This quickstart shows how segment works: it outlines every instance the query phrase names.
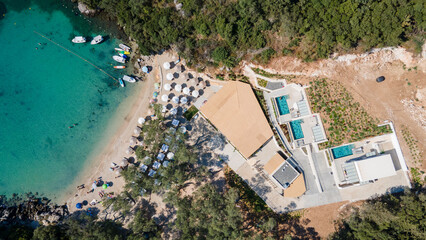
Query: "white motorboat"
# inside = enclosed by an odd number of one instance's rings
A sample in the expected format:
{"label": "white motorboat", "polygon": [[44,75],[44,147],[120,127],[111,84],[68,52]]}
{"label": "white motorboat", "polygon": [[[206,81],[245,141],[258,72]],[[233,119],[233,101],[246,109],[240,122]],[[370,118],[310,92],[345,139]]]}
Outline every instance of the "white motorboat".
{"label": "white motorboat", "polygon": [[126,75],[124,75],[122,79],[125,81],[132,83],[136,82],[136,79],[130,76]]}
{"label": "white motorboat", "polygon": [[84,43],[86,42],[86,38],[82,36],[77,36],[71,40],[73,41],[71,42],[76,43]]}
{"label": "white motorboat", "polygon": [[124,44],[119,44],[119,47],[125,51],[129,51],[130,53],[131,49],[131,48]]}
{"label": "white motorboat", "polygon": [[125,63],[126,61],[123,57],[114,55],[113,58],[114,60],[121,63]]}
{"label": "white motorboat", "polygon": [[103,37],[101,35],[97,35],[99,36],[94,37],[92,41],[91,42],[92,45],[98,44],[102,42],[103,41]]}

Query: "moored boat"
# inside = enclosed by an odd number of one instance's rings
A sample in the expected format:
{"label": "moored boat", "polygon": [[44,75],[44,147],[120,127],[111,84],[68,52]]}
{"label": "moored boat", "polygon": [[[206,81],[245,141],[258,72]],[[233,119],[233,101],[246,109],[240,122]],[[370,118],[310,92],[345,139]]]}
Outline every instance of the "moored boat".
{"label": "moored boat", "polygon": [[84,43],[86,42],[86,38],[82,36],[77,36],[73,38],[72,41],[74,43]]}
{"label": "moored boat", "polygon": [[131,49],[129,46],[128,46],[124,44],[119,44],[119,47],[125,51],[129,51],[130,53]]}
{"label": "moored boat", "polygon": [[136,79],[130,76],[126,75],[124,75],[122,79],[125,81],[132,83],[136,82]]}
{"label": "moored boat", "polygon": [[119,83],[121,87],[125,87],[125,86],[124,82],[122,78],[119,78]]}
{"label": "moored boat", "polygon": [[131,53],[127,51],[118,51],[118,53],[128,55]]}
{"label": "moored boat", "polygon": [[101,35],[97,35],[99,36],[94,37],[92,41],[91,42],[92,45],[98,44],[102,42],[103,41],[103,37]]}
{"label": "moored boat", "polygon": [[125,66],[114,66],[115,69],[124,69],[127,67]]}
{"label": "moored boat", "polygon": [[119,56],[115,56],[117,55],[113,56],[113,59],[118,62],[123,63],[127,62],[126,61],[123,57]]}
{"label": "moored boat", "polygon": [[115,48],[116,51],[125,51],[123,49],[119,48]]}
{"label": "moored boat", "polygon": [[127,55],[120,53],[119,52],[119,56],[120,56],[125,59],[129,58],[128,57]]}

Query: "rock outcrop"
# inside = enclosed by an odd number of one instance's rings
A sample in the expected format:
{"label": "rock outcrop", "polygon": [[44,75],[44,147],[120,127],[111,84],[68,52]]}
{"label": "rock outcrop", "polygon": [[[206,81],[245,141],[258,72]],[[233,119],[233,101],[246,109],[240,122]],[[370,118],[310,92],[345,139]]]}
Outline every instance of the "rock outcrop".
{"label": "rock outcrop", "polygon": [[81,2],[78,2],[78,8],[79,10],[82,14],[90,16],[94,16],[98,11],[96,9],[92,9],[90,8],[85,4]]}

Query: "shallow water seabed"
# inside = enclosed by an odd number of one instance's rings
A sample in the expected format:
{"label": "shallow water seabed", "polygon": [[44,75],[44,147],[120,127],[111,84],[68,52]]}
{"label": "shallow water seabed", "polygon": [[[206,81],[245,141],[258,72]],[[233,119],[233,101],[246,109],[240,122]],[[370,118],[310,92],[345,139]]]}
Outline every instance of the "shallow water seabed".
{"label": "shallow water seabed", "polygon": [[115,130],[108,128],[113,120],[119,118],[117,110],[119,104],[134,93],[136,88],[130,84],[125,88],[120,88],[117,82],[91,65],[64,49],[39,36],[35,31],[40,33],[103,69],[115,79],[124,73],[111,67],[116,64],[111,57],[114,53],[114,47],[118,44],[117,40],[111,38],[98,45],[70,43],[74,35],[81,35],[92,37],[100,34],[107,35],[99,27],[88,23],[86,19],[64,10],[60,1],[47,0],[49,1],[21,1],[24,7],[19,7],[16,2],[10,5],[13,1],[5,1],[6,11],[4,18],[0,20],[0,42],[2,57],[0,61],[0,131],[0,162],[2,170],[0,176],[0,194],[9,195],[13,193],[38,192],[54,199],[59,196],[68,185],[73,182],[77,174],[86,163],[89,155],[93,154],[93,150],[99,141],[111,135]]}

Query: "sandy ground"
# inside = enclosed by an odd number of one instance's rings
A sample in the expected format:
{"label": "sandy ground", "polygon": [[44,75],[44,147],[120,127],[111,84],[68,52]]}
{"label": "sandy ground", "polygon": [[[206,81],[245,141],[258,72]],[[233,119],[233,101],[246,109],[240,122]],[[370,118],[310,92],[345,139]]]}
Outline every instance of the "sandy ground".
{"label": "sandy ground", "polygon": [[[80,203],[86,200],[89,204],[94,199],[100,201],[99,193],[103,188],[98,187],[91,193],[87,193],[91,188],[93,181],[101,177],[104,182],[112,182],[113,185],[103,192],[107,193],[112,192],[116,194],[120,192],[124,185],[124,180],[121,176],[117,178],[117,173],[110,170],[111,162],[114,162],[120,166],[122,157],[131,157],[132,155],[126,153],[129,146],[129,141],[132,136],[134,136],[134,130],[138,123],[137,121],[139,117],[146,117],[149,109],[149,101],[154,90],[154,82],[160,82],[159,75],[158,64],[165,56],[158,56],[152,57],[150,64],[153,68],[152,72],[148,74],[145,80],[141,83],[140,90],[133,104],[120,127],[105,147],[101,154],[94,159],[91,164],[90,171],[82,173],[80,184],[85,184],[85,188],[81,190],[77,190],[68,196],[67,204],[71,213],[76,210],[76,203]],[[94,205],[101,210],[103,209],[101,204]],[[84,209],[91,206],[89,205],[82,208]]]}
{"label": "sandy ground", "polygon": [[[339,81],[351,92],[356,100],[374,117],[384,120],[392,120],[395,124],[398,138],[409,167],[417,167],[426,169],[426,122],[426,43],[420,56],[416,56],[402,48],[389,48],[373,50],[372,52],[363,54],[349,54],[310,63],[305,63],[298,59],[290,57],[282,57],[272,60],[270,64],[262,68],[272,73],[298,76],[293,81],[307,85],[313,78],[324,77]],[[406,126],[411,134],[417,141],[418,149],[422,154],[422,158],[418,161],[413,161],[408,145],[403,139],[401,131]],[[380,76],[386,76],[386,81],[376,84],[375,79]]]}

